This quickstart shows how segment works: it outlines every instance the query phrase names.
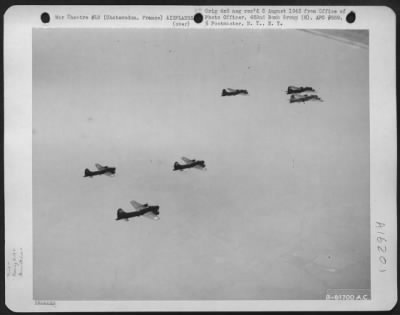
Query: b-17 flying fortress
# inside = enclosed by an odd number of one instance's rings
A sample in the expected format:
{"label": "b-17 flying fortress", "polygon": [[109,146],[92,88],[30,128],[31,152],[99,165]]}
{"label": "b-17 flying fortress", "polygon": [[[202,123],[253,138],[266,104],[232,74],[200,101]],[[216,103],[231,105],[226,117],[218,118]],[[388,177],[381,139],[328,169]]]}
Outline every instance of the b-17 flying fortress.
{"label": "b-17 flying fortress", "polygon": [[294,94],[306,92],[315,92],[315,90],[311,87],[303,87],[289,86],[287,91],[287,94]]}
{"label": "b-17 flying fortress", "polygon": [[139,203],[133,200],[129,203],[134,207],[135,211],[131,212],[126,212],[122,209],[120,207],[117,211],[117,216],[116,220],[124,220],[128,221],[130,217],[137,217],[142,216],[155,220],[159,220],[159,209],[160,207],[156,205],[142,204]]}
{"label": "b-17 flying fortress", "polygon": [[99,164],[95,164],[95,165],[98,170],[96,171],[91,171],[87,168],[86,168],[84,173],[84,177],[91,177],[105,174],[103,175],[111,176],[115,175],[116,169],[115,167],[102,166]]}
{"label": "b-17 flying fortress", "polygon": [[[132,199],[131,204],[136,211],[127,212],[120,208],[117,211],[117,216],[116,220],[129,220],[129,218],[143,216],[155,220],[159,220],[160,206],[157,205],[141,204],[133,200]],[[289,86],[286,93],[291,95],[289,101],[291,103],[300,102],[304,103],[308,101],[314,100],[323,101],[317,94],[301,94],[304,92],[316,92],[312,87],[303,87]],[[182,157],[184,164],[176,162],[173,165],[173,171],[181,171],[192,168],[200,170],[206,170],[205,160],[199,160]],[[95,164],[97,171],[90,171],[87,167],[84,172],[84,177],[91,177],[101,175],[114,176],[116,172],[116,167],[103,166],[99,164]],[[222,89],[222,96],[248,95],[248,90],[232,89]]]}
{"label": "b-17 flying fortress", "polygon": [[177,162],[174,163],[174,167],[173,170],[175,171],[179,170],[181,171],[185,169],[192,168],[201,169],[199,170],[204,170],[206,166],[205,167],[205,162],[202,160],[196,160],[194,159],[192,160],[185,157],[180,158],[186,163],[184,165],[180,164]]}
{"label": "b-17 flying fortress", "polygon": [[294,95],[292,94],[289,101],[291,102],[289,103],[301,102],[305,103],[306,101],[317,100],[322,102],[322,100],[319,96],[315,95],[307,95],[309,94],[301,95]]}
{"label": "b-17 flying fortress", "polygon": [[226,88],[228,89],[223,89],[222,92],[221,96],[228,96],[243,95],[247,95],[249,94],[247,90],[243,89],[236,89]]}

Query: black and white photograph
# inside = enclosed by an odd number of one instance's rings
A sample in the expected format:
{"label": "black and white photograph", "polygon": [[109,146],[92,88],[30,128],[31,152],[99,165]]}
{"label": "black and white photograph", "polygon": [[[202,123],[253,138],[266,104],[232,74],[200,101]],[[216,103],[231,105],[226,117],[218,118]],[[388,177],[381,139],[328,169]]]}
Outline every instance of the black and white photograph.
{"label": "black and white photograph", "polygon": [[[31,267],[31,298],[36,304],[102,301],[126,302],[221,301],[326,301],[348,296],[365,302],[373,300],[375,265],[382,274],[390,264],[384,253],[377,256],[375,243],[387,240],[389,221],[377,220],[372,209],[376,204],[371,166],[375,157],[375,132],[371,107],[372,58],[375,54],[370,28],[226,28],[206,29],[147,27],[52,27],[31,28],[31,130],[24,130],[31,138],[31,215]],[[14,244],[13,257],[22,256]]]}
{"label": "black and white photograph", "polygon": [[[79,29],[33,30],[33,282],[35,299],[68,300],[225,299],[325,299],[328,289],[370,289],[369,118],[368,31],[335,31],[334,35],[293,30],[242,31],[238,30],[215,31]],[[354,40],[353,46],[334,38]]]}

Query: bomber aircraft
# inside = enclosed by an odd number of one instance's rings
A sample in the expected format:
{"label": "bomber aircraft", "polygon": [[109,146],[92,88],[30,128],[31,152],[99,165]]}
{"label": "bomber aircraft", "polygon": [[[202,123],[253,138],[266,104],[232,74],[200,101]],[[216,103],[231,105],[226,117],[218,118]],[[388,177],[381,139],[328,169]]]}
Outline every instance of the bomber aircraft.
{"label": "bomber aircraft", "polygon": [[315,90],[311,87],[301,87],[289,86],[287,91],[287,94],[295,94],[305,92],[315,92]]}
{"label": "bomber aircraft", "polygon": [[96,171],[90,171],[90,170],[86,168],[85,171],[84,177],[91,177],[104,174],[108,176],[112,176],[115,175],[116,169],[117,168],[113,167],[103,166],[99,164],[95,164],[95,165],[98,170]]}
{"label": "bomber aircraft", "polygon": [[290,103],[301,102],[305,103],[306,101],[317,100],[322,102],[323,101],[319,96],[315,95],[310,95],[304,94],[306,95],[291,95],[290,99]]}
{"label": "bomber aircraft", "polygon": [[186,163],[184,164],[180,164],[177,162],[174,163],[174,167],[173,170],[175,171],[179,170],[181,171],[185,169],[192,168],[201,169],[199,170],[204,170],[206,166],[204,161],[202,160],[196,160],[194,159],[192,160],[185,157],[180,158]]}
{"label": "bomber aircraft", "polygon": [[226,96],[243,95],[248,95],[248,91],[243,89],[235,89],[227,88],[222,90],[222,96]]}
{"label": "bomber aircraft", "polygon": [[159,220],[159,206],[146,204],[141,204],[133,200],[129,203],[135,208],[135,211],[131,212],[126,212],[122,209],[120,207],[117,211],[117,216],[116,220],[124,220],[129,221],[129,218],[134,217],[142,216],[155,220]]}

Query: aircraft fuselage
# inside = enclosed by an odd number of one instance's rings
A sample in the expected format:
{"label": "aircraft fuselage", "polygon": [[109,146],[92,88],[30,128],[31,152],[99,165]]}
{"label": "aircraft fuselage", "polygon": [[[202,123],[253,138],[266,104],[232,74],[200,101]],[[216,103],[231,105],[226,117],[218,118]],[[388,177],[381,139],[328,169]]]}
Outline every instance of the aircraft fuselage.
{"label": "aircraft fuselage", "polygon": [[246,95],[248,95],[248,91],[246,90],[240,90],[228,91],[224,89],[222,92],[222,96],[233,96],[241,94]]}
{"label": "aircraft fuselage", "polygon": [[131,212],[123,212],[125,211],[118,212],[116,220],[128,219],[128,218],[141,216],[149,212],[153,212],[154,215],[159,215],[159,206],[149,206],[143,209]]}
{"label": "aircraft fuselage", "polygon": [[295,94],[305,92],[315,92],[315,90],[311,87],[300,87],[298,88],[288,88],[287,93],[288,94]]}
{"label": "aircraft fuselage", "polygon": [[304,97],[298,98],[292,98],[290,99],[290,103],[299,102],[301,102],[306,103],[304,102],[312,100],[316,100],[323,101],[316,95],[305,95]]}
{"label": "aircraft fuselage", "polygon": [[205,162],[203,161],[195,161],[190,163],[184,164],[183,165],[176,162],[174,165],[174,171],[178,170],[182,170],[195,167],[196,166],[201,166],[203,169],[205,166]]}
{"label": "aircraft fuselage", "polygon": [[89,177],[101,175],[108,173],[115,174],[116,170],[116,168],[111,168],[111,167],[103,170],[93,171],[91,171],[87,169],[86,168],[84,177]]}

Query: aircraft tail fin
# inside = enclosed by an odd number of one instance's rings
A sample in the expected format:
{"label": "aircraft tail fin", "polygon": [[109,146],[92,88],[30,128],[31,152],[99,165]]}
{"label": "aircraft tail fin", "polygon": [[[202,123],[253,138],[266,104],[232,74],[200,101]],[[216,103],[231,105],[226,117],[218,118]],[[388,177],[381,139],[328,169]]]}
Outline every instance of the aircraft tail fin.
{"label": "aircraft tail fin", "polygon": [[85,169],[85,173],[84,177],[88,177],[92,176],[92,175],[91,171],[87,168]]}
{"label": "aircraft tail fin", "polygon": [[222,91],[222,96],[226,96],[228,94],[226,90],[224,88]]}
{"label": "aircraft tail fin", "polygon": [[126,213],[123,209],[119,208],[117,211],[117,219],[115,220],[119,220],[124,218],[124,214],[126,214]]}
{"label": "aircraft tail fin", "polygon": [[179,164],[180,163],[176,162],[174,164],[174,170],[178,170],[179,168]]}

